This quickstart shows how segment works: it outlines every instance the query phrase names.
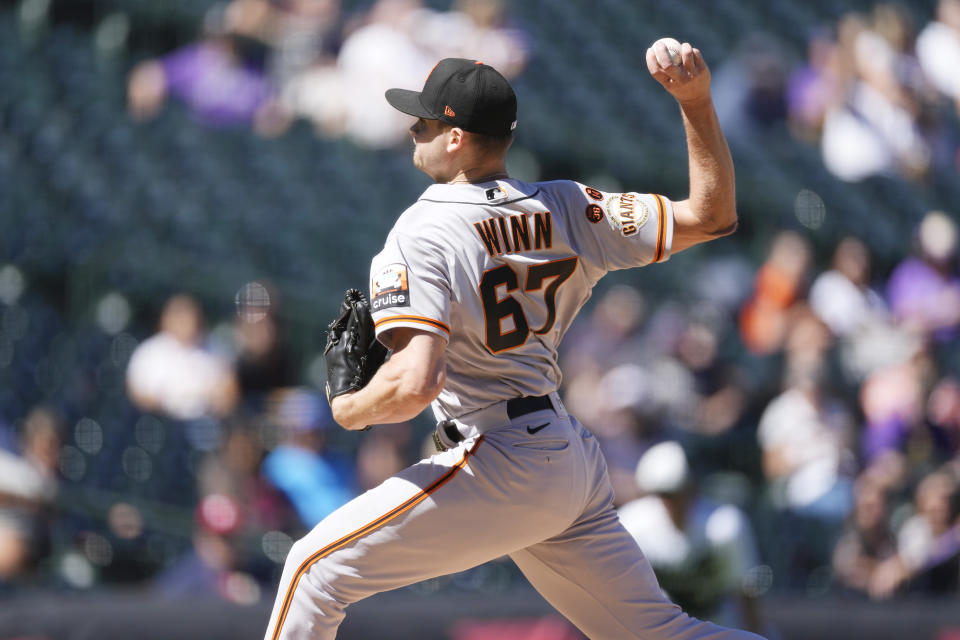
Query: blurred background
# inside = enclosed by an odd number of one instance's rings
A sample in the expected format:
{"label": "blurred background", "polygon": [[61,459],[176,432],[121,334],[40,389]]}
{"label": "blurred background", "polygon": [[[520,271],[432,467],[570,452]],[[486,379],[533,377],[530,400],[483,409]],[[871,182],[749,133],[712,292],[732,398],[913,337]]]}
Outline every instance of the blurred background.
{"label": "blurred background", "polygon": [[[562,345],[565,402],[603,442],[623,519],[651,560],[668,595],[696,615],[758,630],[772,638],[960,638],[960,282],[956,231],[960,196],[960,1],[788,0],[689,3],[654,0],[0,0],[0,639],[262,638],[284,557],[293,541],[340,504],[426,454],[431,419],[353,434],[335,427],[322,394],[324,330],[347,286],[365,287],[369,263],[398,214],[428,185],[410,163],[409,118],[390,109],[381,95],[390,86],[418,88],[438,58],[480,58],[509,76],[520,98],[519,124],[508,167],[521,180],[572,178],[599,189],[653,191],[681,200],[687,191],[686,156],[678,108],[645,70],[644,49],[664,34],[695,43],[711,65],[715,102],[737,166],[740,232],[647,269],[608,275]],[[340,637],[564,640],[582,637],[533,593],[513,565],[503,560],[356,604]]]}

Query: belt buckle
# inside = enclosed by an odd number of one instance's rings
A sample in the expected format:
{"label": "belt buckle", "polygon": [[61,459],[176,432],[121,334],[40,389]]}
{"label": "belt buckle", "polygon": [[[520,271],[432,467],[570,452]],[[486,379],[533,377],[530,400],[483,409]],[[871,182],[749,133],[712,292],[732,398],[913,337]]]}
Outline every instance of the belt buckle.
{"label": "belt buckle", "polygon": [[436,430],[432,432],[433,441],[436,449],[439,454],[448,450],[448,448],[442,443]]}
{"label": "belt buckle", "polygon": [[[463,441],[463,437],[456,428],[456,424],[451,420],[444,420],[437,423],[436,428],[433,433],[434,443],[439,453],[449,450],[451,447],[446,446],[440,438],[440,432],[442,429],[446,438],[455,444]],[[457,437],[451,434],[451,429]]]}

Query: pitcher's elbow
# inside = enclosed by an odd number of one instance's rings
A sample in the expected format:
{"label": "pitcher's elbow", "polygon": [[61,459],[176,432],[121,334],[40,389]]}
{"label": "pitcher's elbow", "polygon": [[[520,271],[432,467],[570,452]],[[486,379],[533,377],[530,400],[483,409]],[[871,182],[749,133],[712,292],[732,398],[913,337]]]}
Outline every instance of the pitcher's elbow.
{"label": "pitcher's elbow", "polygon": [[730,209],[722,214],[714,216],[713,222],[707,234],[712,237],[722,237],[730,235],[736,232],[739,226],[739,218],[736,209]]}

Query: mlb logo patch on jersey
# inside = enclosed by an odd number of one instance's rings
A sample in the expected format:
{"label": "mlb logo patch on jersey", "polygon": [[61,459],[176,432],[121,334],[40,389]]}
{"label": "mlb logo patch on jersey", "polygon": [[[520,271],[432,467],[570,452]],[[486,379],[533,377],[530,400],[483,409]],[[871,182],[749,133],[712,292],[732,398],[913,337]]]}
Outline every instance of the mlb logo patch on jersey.
{"label": "mlb logo patch on jersey", "polygon": [[506,200],[508,196],[507,192],[500,186],[496,187],[490,188],[485,191],[485,195],[488,202],[494,203],[498,203]]}
{"label": "mlb logo patch on jersey", "polygon": [[410,297],[407,272],[407,266],[401,263],[394,263],[386,266],[373,278],[371,285],[371,307],[373,311],[394,307],[410,305]]}

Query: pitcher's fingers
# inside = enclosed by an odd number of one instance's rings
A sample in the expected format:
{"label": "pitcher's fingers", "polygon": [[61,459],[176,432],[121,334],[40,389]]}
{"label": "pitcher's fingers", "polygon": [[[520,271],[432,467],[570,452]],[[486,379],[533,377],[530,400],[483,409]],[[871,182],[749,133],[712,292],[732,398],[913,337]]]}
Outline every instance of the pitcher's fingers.
{"label": "pitcher's fingers", "polygon": [[673,65],[672,58],[666,44],[662,41],[657,41],[652,45],[658,62],[661,68],[666,69]]}
{"label": "pitcher's fingers", "polygon": [[649,73],[662,85],[666,87],[671,81],[670,77],[660,66],[656,58],[655,53],[652,48],[648,48],[646,55],[646,61]]}
{"label": "pitcher's fingers", "polygon": [[693,55],[696,68],[698,72],[703,72],[708,70],[708,67],[704,58],[700,50],[696,48],[693,48]]}
{"label": "pitcher's fingers", "polygon": [[684,69],[689,75],[694,76],[697,70],[694,54],[694,47],[685,41],[681,46],[680,52],[682,61],[682,65]]}
{"label": "pitcher's fingers", "polygon": [[[669,51],[663,42],[658,41],[653,47],[655,54],[655,58],[662,70],[674,81],[682,81],[688,77],[687,71],[681,66],[672,63]],[[665,65],[663,60],[667,60]]]}
{"label": "pitcher's fingers", "polygon": [[652,47],[647,49],[645,56],[645,59],[649,73],[655,76],[660,69],[659,65]]}

